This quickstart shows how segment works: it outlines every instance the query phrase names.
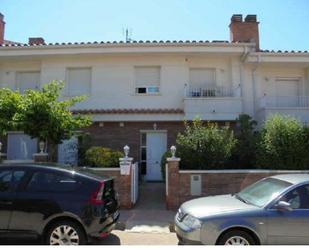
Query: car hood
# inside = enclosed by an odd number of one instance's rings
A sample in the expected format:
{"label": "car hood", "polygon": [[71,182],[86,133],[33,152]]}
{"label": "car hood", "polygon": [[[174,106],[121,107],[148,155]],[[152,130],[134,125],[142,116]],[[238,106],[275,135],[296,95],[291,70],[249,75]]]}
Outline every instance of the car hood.
{"label": "car hood", "polygon": [[217,196],[212,196],[199,198],[189,201],[185,202],[181,207],[182,213],[188,213],[193,216],[197,218],[203,218],[212,215],[228,212],[238,211],[245,210],[257,209],[257,207],[243,202],[231,195],[219,195]]}

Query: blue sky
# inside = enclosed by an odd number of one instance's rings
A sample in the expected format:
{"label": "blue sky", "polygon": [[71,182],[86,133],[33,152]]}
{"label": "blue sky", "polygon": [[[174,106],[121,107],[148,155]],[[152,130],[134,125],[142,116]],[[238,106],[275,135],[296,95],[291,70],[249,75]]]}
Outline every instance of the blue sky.
{"label": "blue sky", "polygon": [[260,45],[261,49],[309,50],[309,0],[133,0],[127,1],[121,0],[17,0],[0,0],[0,12],[5,15],[6,26],[5,39],[23,42],[27,42],[28,37],[44,37],[47,42],[59,42],[124,40],[123,28],[128,27],[132,30],[132,39],[139,40],[229,40],[229,32],[228,25],[232,14],[257,14],[260,25]]}

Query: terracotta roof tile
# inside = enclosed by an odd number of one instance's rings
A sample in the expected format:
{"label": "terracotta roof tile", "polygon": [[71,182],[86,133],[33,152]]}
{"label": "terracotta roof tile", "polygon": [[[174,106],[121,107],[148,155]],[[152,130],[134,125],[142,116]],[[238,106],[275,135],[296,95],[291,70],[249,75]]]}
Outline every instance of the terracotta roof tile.
{"label": "terracotta roof tile", "polygon": [[73,110],[72,112],[75,114],[182,114],[185,112],[181,109],[140,109],[134,108],[136,109],[131,108],[133,109],[89,109]]}

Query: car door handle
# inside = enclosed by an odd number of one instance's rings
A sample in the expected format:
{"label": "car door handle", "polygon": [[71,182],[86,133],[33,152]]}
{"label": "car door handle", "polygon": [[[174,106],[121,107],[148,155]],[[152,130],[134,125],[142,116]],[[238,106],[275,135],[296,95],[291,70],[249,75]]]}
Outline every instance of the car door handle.
{"label": "car door handle", "polygon": [[11,201],[0,201],[0,206],[1,204],[4,205],[11,205],[14,203]]}

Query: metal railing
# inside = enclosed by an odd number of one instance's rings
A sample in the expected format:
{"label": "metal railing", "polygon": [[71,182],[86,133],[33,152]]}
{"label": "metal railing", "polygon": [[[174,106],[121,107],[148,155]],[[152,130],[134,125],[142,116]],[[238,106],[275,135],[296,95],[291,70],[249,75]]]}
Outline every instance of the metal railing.
{"label": "metal railing", "polygon": [[270,107],[275,108],[273,107],[286,108],[294,108],[292,107],[301,108],[309,108],[309,96],[270,96],[264,95],[260,100],[260,106],[261,108]]}
{"label": "metal railing", "polygon": [[224,87],[220,86],[208,87],[190,87],[186,85],[185,88],[185,94],[184,92],[185,97],[195,98],[199,98],[222,97],[240,97],[241,93],[240,86],[236,87]]}

